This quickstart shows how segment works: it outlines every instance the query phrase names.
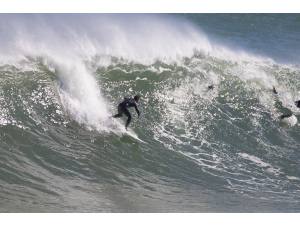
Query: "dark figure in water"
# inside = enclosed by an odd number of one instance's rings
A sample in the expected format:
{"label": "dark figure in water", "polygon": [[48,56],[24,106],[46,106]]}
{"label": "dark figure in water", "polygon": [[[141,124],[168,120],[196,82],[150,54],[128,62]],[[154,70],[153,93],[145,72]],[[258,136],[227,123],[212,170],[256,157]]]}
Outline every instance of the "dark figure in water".
{"label": "dark figure in water", "polygon": [[138,109],[137,104],[140,98],[140,95],[137,95],[133,97],[135,98],[129,98],[125,97],[123,101],[118,105],[118,114],[114,115],[113,117],[115,118],[122,117],[124,113],[128,118],[125,126],[126,130],[129,125],[131,121],[132,116],[131,115],[128,109],[128,108],[133,107],[134,107],[138,115],[139,118],[140,114],[140,111]]}
{"label": "dark figure in water", "polygon": [[214,89],[214,85],[209,85],[208,88],[208,90],[213,90]]}
{"label": "dark figure in water", "polygon": [[[278,109],[283,113],[280,117],[280,119],[285,119],[283,118],[291,117],[293,114],[293,112],[289,109],[283,106],[281,101],[278,98],[276,101],[276,108]],[[299,109],[300,107],[300,100],[296,101],[295,100],[295,104]],[[273,87],[273,93],[277,95],[278,93],[275,87]]]}

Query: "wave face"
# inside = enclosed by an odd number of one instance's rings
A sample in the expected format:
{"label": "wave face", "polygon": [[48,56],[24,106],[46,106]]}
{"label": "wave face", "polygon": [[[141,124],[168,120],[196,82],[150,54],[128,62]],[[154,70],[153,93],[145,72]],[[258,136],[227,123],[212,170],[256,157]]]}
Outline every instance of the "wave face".
{"label": "wave face", "polygon": [[[276,86],[279,93],[279,99],[297,115],[299,111],[292,102],[300,98],[300,69],[296,59],[290,63],[286,63],[287,57],[280,58],[281,53],[273,57],[268,44],[276,42],[276,36],[268,37],[272,23],[290,22],[286,32],[273,26],[273,32],[282,38],[279,32],[289,36],[292,44],[298,31],[294,29],[299,23],[296,16],[284,15],[182,15],[42,15],[2,14],[0,22],[0,186],[0,212],[300,212],[300,188],[300,134],[298,125],[288,128],[281,127],[277,117],[281,114],[276,107],[272,87]],[[123,97],[140,93],[142,97],[140,104],[142,115],[138,121],[134,111],[131,127],[144,143],[124,134],[124,119],[111,119]],[[244,35],[252,29],[261,35]],[[259,28],[260,23],[269,28],[264,31]],[[260,36],[268,39],[257,43]],[[286,43],[282,48],[291,51]],[[210,85],[215,85],[213,90],[206,89]],[[275,49],[281,49],[279,42]]]}

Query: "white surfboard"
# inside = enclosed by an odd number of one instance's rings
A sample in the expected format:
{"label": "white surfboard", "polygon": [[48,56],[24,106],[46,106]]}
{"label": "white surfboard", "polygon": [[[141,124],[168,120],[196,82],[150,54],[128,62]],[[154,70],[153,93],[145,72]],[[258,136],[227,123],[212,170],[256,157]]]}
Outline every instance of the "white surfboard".
{"label": "white surfboard", "polygon": [[123,124],[119,121],[115,119],[111,120],[111,126],[112,132],[119,136],[128,136],[138,141],[143,143],[147,143],[139,138],[137,134],[131,129],[129,127],[126,131],[124,124]]}
{"label": "white surfboard", "polygon": [[147,143],[145,141],[141,140],[138,136],[133,130],[129,129],[127,131],[124,129],[123,137],[125,135],[127,135],[143,143]]}
{"label": "white surfboard", "polygon": [[284,118],[280,120],[280,125],[284,127],[291,127],[295,126],[298,122],[298,120],[296,116],[294,115],[292,115],[292,116]]}

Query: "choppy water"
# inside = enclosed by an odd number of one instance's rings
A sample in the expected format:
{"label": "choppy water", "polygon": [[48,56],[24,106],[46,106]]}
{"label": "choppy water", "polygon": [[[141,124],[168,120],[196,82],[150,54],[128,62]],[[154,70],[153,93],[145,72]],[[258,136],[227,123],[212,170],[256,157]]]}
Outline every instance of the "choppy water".
{"label": "choppy water", "polygon": [[[274,85],[278,88],[280,100],[297,115],[300,111],[293,106],[293,101],[300,99],[300,70],[299,66],[300,40],[300,17],[296,14],[233,14],[123,15],[63,15],[1,14],[0,20],[0,212],[300,212],[300,138],[299,125],[289,128],[281,127],[278,120],[280,114],[274,105],[275,98],[271,90]],[[142,116],[138,120],[133,110],[132,129],[145,144],[123,134],[124,120],[113,120],[109,117],[116,112],[116,106],[123,95],[142,94],[140,105]],[[215,86],[214,90],[206,90],[211,83]]]}

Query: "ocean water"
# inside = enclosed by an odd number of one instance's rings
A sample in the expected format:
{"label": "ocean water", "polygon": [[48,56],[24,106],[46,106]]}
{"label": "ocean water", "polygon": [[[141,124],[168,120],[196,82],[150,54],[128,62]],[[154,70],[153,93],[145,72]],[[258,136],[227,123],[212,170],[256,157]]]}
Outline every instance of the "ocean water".
{"label": "ocean water", "polygon": [[[277,87],[279,100],[299,116],[299,110],[292,103],[300,98],[300,16],[296,14],[0,14],[0,212],[300,212],[300,133],[298,124],[292,127],[281,127],[278,117],[280,113],[275,104],[276,97],[272,91],[273,86]],[[112,120],[111,115],[116,113],[118,103],[126,96],[131,96],[137,93],[142,96],[139,106],[142,116],[138,119],[135,112],[131,110],[133,117],[131,128],[142,142],[124,132],[125,118]],[[213,90],[206,89],[210,85],[215,85]]]}

